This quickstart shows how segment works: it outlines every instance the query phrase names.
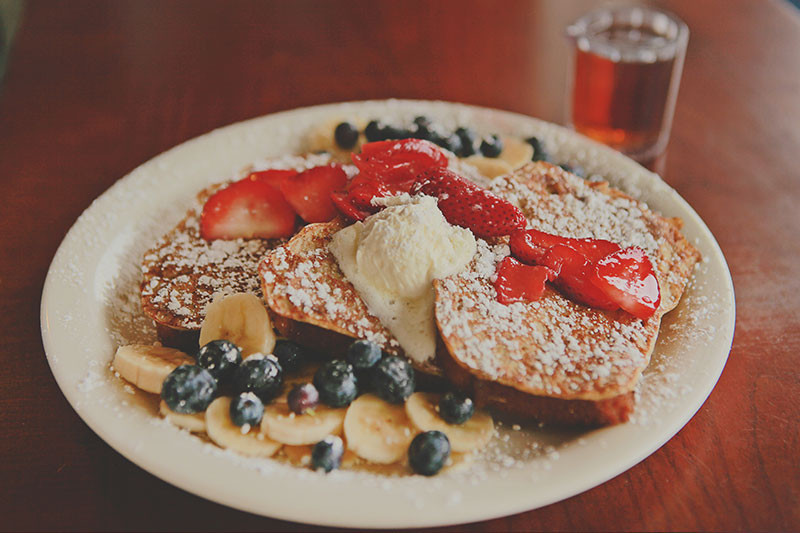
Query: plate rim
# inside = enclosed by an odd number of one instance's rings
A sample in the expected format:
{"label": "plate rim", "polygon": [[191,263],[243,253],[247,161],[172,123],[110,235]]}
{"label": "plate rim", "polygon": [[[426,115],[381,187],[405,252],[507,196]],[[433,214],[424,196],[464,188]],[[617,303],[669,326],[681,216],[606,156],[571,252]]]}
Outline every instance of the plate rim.
{"label": "plate rim", "polygon": [[720,358],[707,379],[708,387],[687,409],[681,411],[680,422],[664,429],[651,445],[640,449],[638,453],[600,472],[574,490],[555,491],[551,498],[539,498],[533,506],[520,499],[511,499],[494,506],[492,511],[473,509],[455,518],[444,513],[438,519],[412,514],[402,523],[333,514],[316,518],[308,514],[299,516],[291,509],[271,509],[267,515],[263,507],[225,497],[192,483],[191,475],[188,480],[184,472],[164,467],[160,462],[142,456],[125,443],[119,434],[103,425],[99,416],[78,407],[77,391],[68,387],[54,356],[55,349],[48,313],[53,293],[56,265],[84,215],[97,205],[97,201],[134,176],[137,170],[144,166],[167,158],[181,148],[221,132],[229,131],[265,120],[281,120],[296,114],[338,109],[344,106],[365,107],[391,102],[400,105],[431,105],[458,106],[478,112],[487,112],[493,115],[509,115],[521,120],[538,122],[564,131],[570,136],[581,136],[581,142],[596,149],[614,159],[624,156],[560,126],[518,113],[485,107],[449,102],[425,100],[399,100],[392,99],[342,102],[297,108],[269,114],[224,126],[183,142],[148,160],[115,182],[92,202],[64,236],[49,266],[43,287],[40,309],[40,324],[43,344],[48,364],[61,391],[73,409],[90,429],[119,453],[138,466],[162,480],[190,493],[238,509],[273,518],[312,524],[345,527],[393,528],[398,527],[427,527],[459,524],[486,520],[536,509],[587,491],[628,470],[655,452],[685,426],[707,400],[723,371],[730,353],[735,327],[735,294],[729,267],[720,246],[706,224],[685,200],[656,176],[659,181],[667,187],[683,211],[692,218],[715,253],[720,258],[731,303],[730,320],[726,326],[728,334],[724,357]]}

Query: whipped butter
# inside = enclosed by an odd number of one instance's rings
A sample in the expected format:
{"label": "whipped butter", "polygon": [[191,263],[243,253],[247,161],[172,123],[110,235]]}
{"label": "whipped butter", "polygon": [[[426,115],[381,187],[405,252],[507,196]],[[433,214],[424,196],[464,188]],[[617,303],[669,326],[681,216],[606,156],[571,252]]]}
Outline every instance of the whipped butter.
{"label": "whipped butter", "polygon": [[358,222],[341,230],[334,235],[329,246],[343,273],[353,285],[370,310],[394,335],[410,358],[420,363],[433,359],[436,349],[433,280],[456,274],[468,264],[476,252],[476,241],[470,230],[450,225],[439,210],[435,199],[427,196],[410,197],[406,194],[385,200],[386,208],[362,222]]}

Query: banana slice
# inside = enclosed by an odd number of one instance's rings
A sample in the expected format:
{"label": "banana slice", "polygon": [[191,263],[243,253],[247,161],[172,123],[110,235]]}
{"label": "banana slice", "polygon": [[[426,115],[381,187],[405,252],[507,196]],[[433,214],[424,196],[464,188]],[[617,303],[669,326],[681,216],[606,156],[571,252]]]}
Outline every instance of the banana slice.
{"label": "banana slice", "polygon": [[242,428],[235,425],[231,420],[229,414],[231,399],[227,397],[221,397],[214,400],[207,409],[205,414],[207,434],[212,441],[221,447],[234,451],[243,455],[255,457],[271,457],[281,448],[282,444],[272,440],[256,429],[243,434]]}
{"label": "banana slice", "polygon": [[499,158],[507,163],[512,169],[516,169],[531,161],[534,154],[534,149],[530,144],[519,138],[515,137],[503,137],[503,149]]}
{"label": "banana slice", "polygon": [[411,395],[405,403],[405,410],[410,420],[419,430],[426,431],[437,430],[443,432],[449,439],[452,452],[470,452],[484,447],[491,439],[494,433],[493,419],[488,413],[477,411],[465,424],[455,425],[449,424],[439,416],[437,409],[441,394],[417,392]]}
{"label": "banana slice", "polygon": [[261,431],[266,434],[269,438],[282,443],[296,446],[315,444],[330,435],[336,435],[341,434],[346,408],[335,409],[320,404],[311,411],[298,415],[291,411],[286,402],[273,402],[265,408],[264,414],[261,424]]}
{"label": "banana slice", "polygon": [[401,460],[407,453],[409,444],[418,431],[411,423],[403,406],[391,404],[372,394],[365,394],[354,401],[348,408],[344,421],[344,431],[349,449],[362,458],[377,464],[390,464]]}
{"label": "banana slice", "polygon": [[159,410],[160,414],[173,424],[177,426],[188,430],[193,433],[204,433],[206,430],[206,424],[205,413],[183,414],[172,411],[162,399],[159,406]]}
{"label": "banana slice", "polygon": [[152,345],[132,344],[134,345],[120,346],[116,351],[112,365],[119,375],[142,390],[151,393],[160,394],[163,381],[171,371],[183,364],[194,364],[194,359],[185,353],[175,349]]}
{"label": "banana slice", "polygon": [[242,349],[242,356],[245,358],[255,353],[270,354],[275,346],[275,336],[269,316],[260,298],[251,293],[236,293],[215,300],[207,306],[205,318],[202,323],[199,342],[200,347],[213,340],[223,339],[231,341]]}
{"label": "banana slice", "polygon": [[505,159],[495,158],[489,158],[479,155],[474,155],[464,159],[465,162],[473,166],[483,175],[491,179],[501,175],[509,174],[514,170]]}

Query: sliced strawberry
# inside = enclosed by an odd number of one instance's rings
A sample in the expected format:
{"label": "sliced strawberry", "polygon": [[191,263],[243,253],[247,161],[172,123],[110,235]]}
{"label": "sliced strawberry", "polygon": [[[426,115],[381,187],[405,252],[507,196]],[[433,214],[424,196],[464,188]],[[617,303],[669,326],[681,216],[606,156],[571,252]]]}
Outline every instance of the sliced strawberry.
{"label": "sliced strawberry", "polygon": [[347,182],[347,176],[344,170],[338,165],[327,165],[312,168],[293,176],[286,177],[280,187],[281,191],[286,199],[304,221],[311,223],[316,222],[327,222],[336,216],[337,211],[331,198],[331,193],[344,188]]}
{"label": "sliced strawberry", "polygon": [[593,271],[593,264],[580,253],[568,246],[561,244],[557,244],[549,249],[541,262],[559,274],[554,284],[567,296],[577,302],[592,307],[608,310],[613,310],[619,308],[616,302],[609,298],[605,293],[588,280]]}
{"label": "sliced strawberry", "polygon": [[208,240],[246,238],[273,238],[286,237],[293,234],[296,222],[296,215],[294,210],[281,193],[267,182],[247,177],[217,192],[208,199],[204,206],[201,217],[201,236]]}
{"label": "sliced strawberry", "polygon": [[523,232],[516,232],[511,235],[510,244],[512,254],[521,261],[530,264],[540,264],[547,251],[555,245],[565,245],[577,251],[589,261],[594,262],[612,253],[620,250],[619,245],[610,241],[598,239],[580,239],[568,238],[550,234],[534,229],[529,229]]}
{"label": "sliced strawberry", "polygon": [[452,224],[468,228],[478,237],[491,237],[507,235],[524,228],[527,222],[522,212],[514,205],[471,182],[444,168],[433,168],[421,174],[411,191],[415,193],[420,192],[437,198],[439,208],[447,220]]}
{"label": "sliced strawberry", "polygon": [[248,176],[248,178],[259,181],[263,181],[273,186],[274,188],[279,189],[285,180],[290,177],[297,175],[298,171],[290,169],[269,169],[267,170],[257,171],[251,172]]}
{"label": "sliced strawberry", "polygon": [[331,193],[331,199],[335,207],[346,217],[352,220],[358,221],[362,221],[374,212],[357,207],[348,196],[346,192],[338,191]]}
{"label": "sliced strawberry", "polygon": [[545,288],[545,282],[556,278],[556,273],[547,267],[543,266],[532,266],[526,265],[509,256],[503,259],[498,267],[496,280],[494,284],[497,294],[498,301],[503,304],[518,302],[529,302],[537,300],[542,296]]}
{"label": "sliced strawberry", "polygon": [[660,305],[660,288],[651,262],[644,250],[637,247],[630,247],[611,254],[596,262],[588,280],[603,292],[621,308],[639,318],[646,319],[653,315]]}
{"label": "sliced strawberry", "polygon": [[381,141],[364,144],[360,153],[351,156],[353,162],[359,169],[361,173],[375,177],[386,183],[400,184],[407,191],[420,173],[430,168],[448,166],[447,156],[434,144],[428,141],[417,139],[404,139],[400,140]]}

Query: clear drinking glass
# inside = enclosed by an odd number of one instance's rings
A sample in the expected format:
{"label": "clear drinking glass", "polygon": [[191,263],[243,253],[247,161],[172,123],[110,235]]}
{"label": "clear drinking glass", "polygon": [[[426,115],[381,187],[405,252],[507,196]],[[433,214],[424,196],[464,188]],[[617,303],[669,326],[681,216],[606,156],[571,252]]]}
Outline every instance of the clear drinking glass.
{"label": "clear drinking glass", "polygon": [[613,147],[645,165],[650,165],[665,151],[668,141],[689,33],[688,26],[675,16],[646,6],[630,6],[592,10],[567,27],[566,33],[569,41],[573,44],[568,79],[568,93],[567,115],[570,126],[580,133]]}

